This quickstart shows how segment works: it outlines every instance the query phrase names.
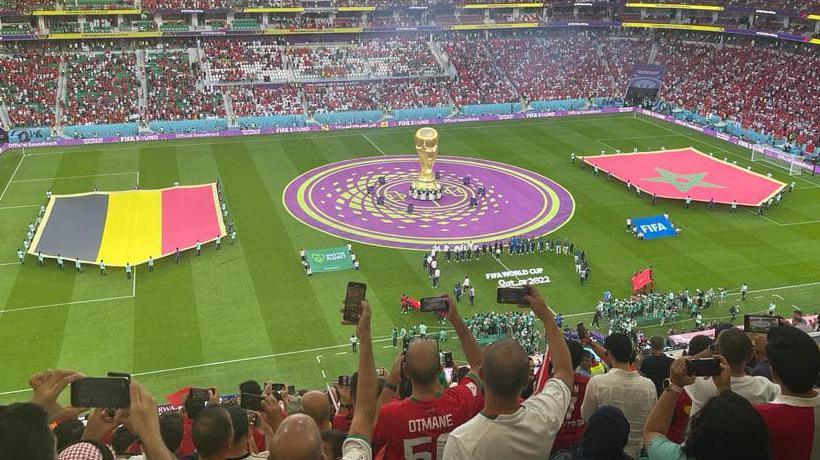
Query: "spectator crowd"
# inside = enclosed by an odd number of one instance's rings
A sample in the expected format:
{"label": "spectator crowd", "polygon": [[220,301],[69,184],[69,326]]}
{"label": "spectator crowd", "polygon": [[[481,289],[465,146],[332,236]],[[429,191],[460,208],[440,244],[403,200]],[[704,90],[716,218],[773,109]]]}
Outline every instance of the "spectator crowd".
{"label": "spectator crowd", "polygon": [[[582,331],[577,340],[567,339],[552,311],[535,287],[527,287],[522,311],[512,315],[485,315],[462,320],[453,296],[446,296],[446,318],[460,341],[466,363],[460,366],[441,358],[438,342],[423,334],[407,342],[389,370],[375,368],[370,306],[363,300],[355,327],[359,369],[323,390],[297,391],[283,384],[242,382],[236,395],[220,396],[216,388],[180,390],[181,406],[159,405],[141,384],[129,378],[122,390],[129,395],[119,407],[74,408],[57,402],[68,385],[79,385],[87,376],[71,370],[46,370],[30,377],[31,400],[0,406],[0,458],[35,460],[89,460],[120,458],[159,460],[191,459],[212,460],[243,459],[448,459],[461,460],[532,459],[575,460],[579,459],[814,460],[820,439],[818,379],[820,375],[820,348],[807,332],[782,320],[764,333],[747,333],[727,323],[717,327],[714,340],[703,334],[691,338],[686,355],[675,360],[664,353],[664,338],[652,337],[650,354],[641,354],[628,334],[612,333],[599,342]],[[494,329],[533,329],[536,321],[542,326],[548,346],[542,362],[535,362],[518,337],[503,338],[482,348],[475,336]],[[597,355],[602,370],[592,370]]]}
{"label": "spectator crowd", "polygon": [[370,38],[335,44],[288,45],[279,39],[181,41],[154,46],[99,42],[63,45],[6,44],[0,48],[0,96],[8,123],[12,128],[175,120],[191,120],[225,116],[233,105],[235,116],[312,114],[342,111],[394,110],[429,107],[450,107],[452,111],[474,104],[507,104],[509,114],[520,109],[518,103],[573,99],[587,104],[593,98],[622,97],[635,64],[653,61],[666,67],[660,98],[674,106],[725,119],[811,152],[820,140],[820,108],[812,96],[820,85],[820,55],[807,46],[738,39],[715,42],[713,35],[663,33],[650,40],[647,35],[565,31],[548,33],[461,34],[408,38]]}

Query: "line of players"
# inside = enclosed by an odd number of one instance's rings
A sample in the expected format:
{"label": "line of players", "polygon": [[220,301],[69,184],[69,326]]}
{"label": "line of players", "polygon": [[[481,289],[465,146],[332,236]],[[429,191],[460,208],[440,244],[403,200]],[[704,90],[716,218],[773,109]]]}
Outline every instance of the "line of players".
{"label": "line of players", "polygon": [[[434,245],[430,252],[422,256],[422,264],[432,282],[433,287],[438,287],[440,283],[441,271],[439,264],[439,260],[456,263],[477,260],[489,256],[493,256],[499,260],[506,249],[509,255],[520,255],[540,253],[553,253],[563,255],[573,255],[576,273],[582,285],[588,280],[591,270],[587,260],[585,251],[567,239],[557,239],[538,237],[517,236],[510,239],[506,246],[503,241],[478,244],[470,242],[456,244],[451,247],[449,244],[439,245]],[[439,254],[443,254],[444,258],[438,258]]]}

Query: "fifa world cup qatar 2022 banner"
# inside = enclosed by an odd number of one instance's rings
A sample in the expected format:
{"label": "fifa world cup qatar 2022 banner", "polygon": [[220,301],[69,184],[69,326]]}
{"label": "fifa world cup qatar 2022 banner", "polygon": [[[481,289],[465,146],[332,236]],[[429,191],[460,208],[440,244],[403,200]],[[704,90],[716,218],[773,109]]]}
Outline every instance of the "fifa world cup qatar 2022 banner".
{"label": "fifa world cup qatar 2022 banner", "polygon": [[535,268],[514,270],[509,270],[501,272],[485,273],[485,279],[490,281],[497,280],[498,287],[503,287],[501,288],[552,283],[550,277],[544,274],[544,269],[540,267]]}

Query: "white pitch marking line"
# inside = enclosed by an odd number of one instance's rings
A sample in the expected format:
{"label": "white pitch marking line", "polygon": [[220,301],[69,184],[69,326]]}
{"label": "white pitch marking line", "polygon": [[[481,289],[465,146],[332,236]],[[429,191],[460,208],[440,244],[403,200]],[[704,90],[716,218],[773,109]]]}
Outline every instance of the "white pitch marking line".
{"label": "white pitch marking line", "polygon": [[377,145],[365,134],[364,133],[360,135],[365,138],[373,147],[377,149],[382,156],[387,156],[385,152]]}
{"label": "white pitch marking line", "polygon": [[0,195],[0,202],[3,199],[8,189],[12,182],[13,182],[14,178],[19,170],[22,163],[26,156],[25,152],[23,150],[23,152],[15,170],[13,172],[3,191]]}
{"label": "white pitch marking line", "polygon": [[[0,309],[0,314],[11,313],[57,307],[95,303],[136,298],[136,277],[137,270],[134,270],[132,278],[133,283],[132,286],[132,291],[131,295],[123,296],[118,296],[105,298],[76,301],[61,303],[34,306],[1,310]],[[8,264],[0,264],[0,266],[4,266]]]}
{"label": "white pitch marking line", "polygon": [[391,345],[387,345],[382,347],[384,349],[390,348],[393,348],[393,346]]}
{"label": "white pitch marking line", "polygon": [[813,224],[820,223],[820,220],[813,220],[811,221],[804,221],[791,223],[787,223],[779,224],[781,226],[793,226],[798,225]]}
{"label": "white pitch marking line", "polygon": [[780,300],[784,300],[785,299],[781,296],[777,294],[773,294],[772,297],[776,297],[780,299]]}
{"label": "white pitch marking line", "polygon": [[[337,345],[324,347],[271,354],[237,359],[186,366],[136,373],[132,373],[133,376],[146,376],[171,372],[182,371],[200,368],[210,367],[228,364],[252,361],[256,360],[273,358],[311,352],[322,351],[330,349],[346,347],[350,344]],[[32,389],[23,389],[10,391],[0,392],[0,396],[29,392]],[[390,337],[374,338],[373,343],[377,343],[391,340]]]}
{"label": "white pitch marking line", "polygon": [[324,370],[321,370],[322,376],[325,380],[327,378],[326,374]]}
{"label": "white pitch marking line", "polygon": [[0,266],[8,266],[17,265],[21,265],[19,261],[15,262],[12,262],[0,263]]}
{"label": "white pitch marking line", "polygon": [[614,152],[618,149],[617,148],[599,139],[592,139],[596,142],[600,143],[600,144],[605,146],[610,149]]}
{"label": "white pitch marking line", "polygon": [[323,355],[317,355],[315,358],[317,362],[317,364],[321,364],[321,356]]}
{"label": "white pitch marking line", "polygon": [[131,172],[111,173],[88,175],[68,176],[60,177],[60,176],[49,178],[26,179],[18,180],[13,180],[14,183],[36,182],[45,181],[63,180],[80,179],[87,178],[106,177],[113,176],[132,175],[136,174],[138,176],[140,172]]}
{"label": "white pitch marking line", "polygon": [[65,306],[95,303],[119,300],[129,299],[133,298],[133,295],[126,295],[128,296],[107,297],[109,298],[94,299],[51,304],[26,307],[10,309],[0,310],[0,314],[6,314],[18,312]]}
{"label": "white pitch marking line", "polygon": [[[783,226],[783,225],[776,221],[767,217],[767,216],[761,214],[758,216],[769,222],[775,225],[779,226]],[[758,215],[758,213],[750,209],[746,208],[744,208],[745,211],[753,215]]]}
{"label": "white pitch marking line", "polygon": [[18,209],[27,208],[38,207],[41,205],[37,204],[33,204],[35,205],[22,205],[14,206],[0,207],[0,210],[5,210]]}
{"label": "white pitch marking line", "polygon": [[348,353],[346,352],[338,352],[334,354],[338,355],[343,355]]}

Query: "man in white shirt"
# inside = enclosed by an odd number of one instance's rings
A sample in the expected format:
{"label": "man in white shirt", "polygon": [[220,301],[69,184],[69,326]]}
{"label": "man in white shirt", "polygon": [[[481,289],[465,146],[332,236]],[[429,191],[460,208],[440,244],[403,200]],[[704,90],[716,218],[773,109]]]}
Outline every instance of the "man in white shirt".
{"label": "man in white shirt", "polygon": [[[750,376],[746,374],[745,365],[752,358],[754,351],[754,346],[748,335],[743,330],[732,328],[721,332],[717,339],[715,353],[724,357],[729,365],[731,373],[731,387],[732,391],[742,396],[753,404],[758,404],[773,401],[780,393],[780,387],[763,376]],[[691,417],[695,414],[714,396],[718,393],[712,379],[700,377],[696,379],[694,384],[686,386],[685,389],[692,400]],[[707,357],[711,355],[711,351],[707,350],[696,357]]]}
{"label": "man in white shirt", "polygon": [[573,371],[567,345],[562,332],[557,326],[553,314],[534,287],[528,286],[529,292],[525,298],[533,311],[543,322],[547,333],[555,376],[548,381],[541,392],[531,397],[523,403],[519,403],[520,394],[529,381],[529,369],[528,356],[517,341],[510,339],[495,343],[485,354],[480,374],[485,383],[485,404],[482,412],[449,434],[442,458],[457,460],[493,460],[497,459],[542,460],[548,457],[557,433],[563,422],[571,397],[570,387],[573,383]]}
{"label": "man in white shirt", "polygon": [[657,391],[653,381],[640,375],[638,371],[631,369],[631,364],[635,361],[636,355],[631,341],[626,334],[612,334],[605,339],[606,356],[609,360],[612,367],[606,374],[595,376],[589,381],[581,408],[582,417],[586,423],[596,409],[603,405],[612,405],[622,410],[630,425],[629,441],[623,452],[631,457],[637,458],[642,440],[642,430],[647,417],[657,398]]}

